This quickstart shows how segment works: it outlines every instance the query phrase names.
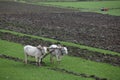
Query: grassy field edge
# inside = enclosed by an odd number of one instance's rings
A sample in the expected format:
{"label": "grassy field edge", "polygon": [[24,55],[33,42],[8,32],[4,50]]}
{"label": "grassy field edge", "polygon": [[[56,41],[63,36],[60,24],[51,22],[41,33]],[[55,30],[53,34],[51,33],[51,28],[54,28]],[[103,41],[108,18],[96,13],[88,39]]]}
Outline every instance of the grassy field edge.
{"label": "grassy field edge", "polygon": [[102,53],[107,54],[116,55],[120,56],[120,53],[108,50],[101,49],[88,46],[77,44],[69,42],[61,41],[56,40],[48,38],[36,36],[26,34],[15,32],[13,31],[0,29],[0,32],[5,32],[13,34],[13,35],[26,36],[33,38],[40,39],[44,41],[46,41],[54,43],[59,42],[64,45],[67,46],[76,47],[81,49],[85,49],[90,51]]}

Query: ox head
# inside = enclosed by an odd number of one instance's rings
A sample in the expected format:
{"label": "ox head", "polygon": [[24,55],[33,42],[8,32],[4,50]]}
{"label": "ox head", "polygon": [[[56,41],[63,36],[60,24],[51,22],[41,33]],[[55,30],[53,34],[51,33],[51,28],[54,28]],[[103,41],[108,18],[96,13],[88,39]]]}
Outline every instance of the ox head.
{"label": "ox head", "polygon": [[45,46],[41,48],[41,50],[43,54],[44,55],[48,53],[47,46],[46,48]]}
{"label": "ox head", "polygon": [[61,50],[63,54],[68,54],[68,51],[67,47],[62,47]]}
{"label": "ox head", "polygon": [[42,51],[43,54],[45,55],[47,52],[48,54],[47,47],[39,45],[38,44],[37,48]]}
{"label": "ox head", "polygon": [[43,47],[43,50],[45,54],[49,52],[48,51],[47,47]]}

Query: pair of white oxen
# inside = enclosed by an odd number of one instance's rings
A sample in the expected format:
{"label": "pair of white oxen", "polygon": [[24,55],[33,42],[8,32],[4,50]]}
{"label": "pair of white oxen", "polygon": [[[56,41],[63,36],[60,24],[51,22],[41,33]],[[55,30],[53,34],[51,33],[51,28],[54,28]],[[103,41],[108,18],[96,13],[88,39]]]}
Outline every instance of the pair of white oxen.
{"label": "pair of white oxen", "polygon": [[56,45],[54,44],[49,47],[42,46],[40,45],[36,47],[34,46],[28,45],[24,46],[25,61],[26,65],[27,63],[27,58],[28,56],[32,56],[35,57],[36,61],[36,64],[40,66],[43,58],[48,54],[50,54],[50,60],[52,64],[53,62],[53,57],[55,56],[56,57],[58,62],[62,61],[61,60],[61,58],[64,54],[68,54],[68,52],[67,48],[60,45]]}

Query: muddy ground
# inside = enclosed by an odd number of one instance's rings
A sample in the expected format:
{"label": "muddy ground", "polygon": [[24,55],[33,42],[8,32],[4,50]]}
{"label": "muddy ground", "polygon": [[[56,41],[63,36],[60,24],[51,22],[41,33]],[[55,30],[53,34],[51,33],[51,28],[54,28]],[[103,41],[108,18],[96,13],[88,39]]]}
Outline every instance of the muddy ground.
{"label": "muddy ground", "polygon": [[87,12],[80,12],[75,10],[69,9],[65,9],[47,6],[40,6],[28,4],[24,4],[13,2],[6,2],[2,1],[4,2],[0,2],[0,28],[2,29],[6,29],[24,33],[29,34],[46,37],[55,39],[60,40],[72,42],[85,45],[91,46],[95,47],[109,50],[113,51],[120,52],[120,16],[113,16],[100,14]]}

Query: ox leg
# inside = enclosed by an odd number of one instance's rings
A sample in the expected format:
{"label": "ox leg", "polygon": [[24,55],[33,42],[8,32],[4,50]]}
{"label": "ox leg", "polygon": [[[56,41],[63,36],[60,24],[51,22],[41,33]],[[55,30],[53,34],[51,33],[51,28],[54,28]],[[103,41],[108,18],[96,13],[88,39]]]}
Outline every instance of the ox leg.
{"label": "ox leg", "polygon": [[58,64],[60,64],[61,58],[61,57],[57,55],[56,58],[57,56],[57,60]]}
{"label": "ox leg", "polygon": [[27,54],[25,52],[25,62],[27,65]]}
{"label": "ox leg", "polygon": [[36,65],[38,65],[38,57],[35,57],[36,61]]}
{"label": "ox leg", "polygon": [[39,58],[38,61],[38,66],[42,66],[41,65],[42,58]]}
{"label": "ox leg", "polygon": [[43,58],[41,58],[41,62],[39,63],[44,64],[46,63],[44,61],[43,63]]}

